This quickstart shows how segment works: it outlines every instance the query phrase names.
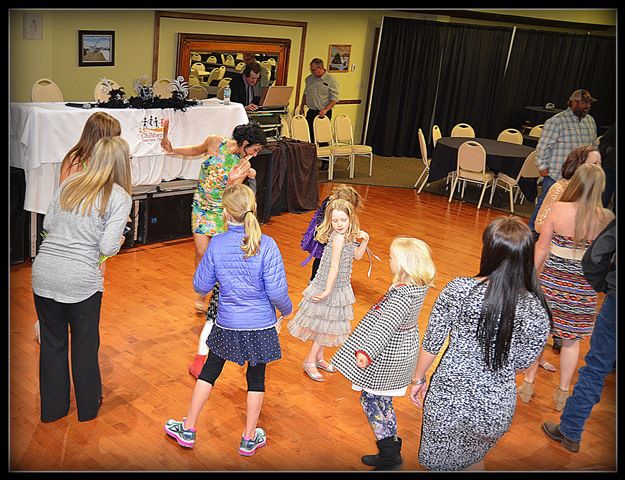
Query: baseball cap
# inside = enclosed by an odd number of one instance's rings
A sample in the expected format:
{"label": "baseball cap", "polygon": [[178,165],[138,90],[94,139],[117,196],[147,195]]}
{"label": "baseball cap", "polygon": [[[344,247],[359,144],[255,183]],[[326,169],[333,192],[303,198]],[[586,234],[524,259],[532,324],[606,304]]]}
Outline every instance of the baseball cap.
{"label": "baseball cap", "polygon": [[571,94],[569,98],[569,101],[577,100],[578,101],[584,101],[590,103],[597,101],[597,99],[593,98],[588,90],[582,89],[578,89]]}

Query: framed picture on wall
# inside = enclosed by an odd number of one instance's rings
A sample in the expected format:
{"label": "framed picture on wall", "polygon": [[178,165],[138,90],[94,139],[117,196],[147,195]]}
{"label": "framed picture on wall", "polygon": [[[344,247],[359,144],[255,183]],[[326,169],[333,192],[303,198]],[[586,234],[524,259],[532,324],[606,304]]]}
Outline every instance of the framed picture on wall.
{"label": "framed picture on wall", "polygon": [[345,73],[349,72],[351,48],[351,45],[329,45],[328,64],[328,71],[332,73],[337,73],[341,72]]}
{"label": "framed picture on wall", "polygon": [[78,44],[79,66],[114,66],[114,45],[115,31],[96,31],[78,30]]}
{"label": "framed picture on wall", "polygon": [[38,13],[23,13],[23,38],[26,39],[40,40],[43,38],[42,33],[42,14]]}

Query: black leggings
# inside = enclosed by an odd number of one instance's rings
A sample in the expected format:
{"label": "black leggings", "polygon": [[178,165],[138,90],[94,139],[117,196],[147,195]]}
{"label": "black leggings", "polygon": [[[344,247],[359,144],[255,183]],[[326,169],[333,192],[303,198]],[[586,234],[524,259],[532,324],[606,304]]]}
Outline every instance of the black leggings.
{"label": "black leggings", "polygon": [[[210,350],[208,356],[198,378],[209,383],[214,386],[215,382],[221,373],[223,369],[226,360],[218,356]],[[246,374],[247,383],[248,387],[248,391],[259,392],[265,392],[265,377],[266,363],[259,363],[254,366],[252,366],[248,363]]]}

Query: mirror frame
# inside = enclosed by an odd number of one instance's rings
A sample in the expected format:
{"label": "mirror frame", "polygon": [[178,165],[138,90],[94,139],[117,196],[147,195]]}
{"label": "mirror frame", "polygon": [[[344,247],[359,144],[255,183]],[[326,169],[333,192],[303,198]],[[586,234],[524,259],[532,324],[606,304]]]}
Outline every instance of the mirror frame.
{"label": "mirror frame", "polygon": [[187,82],[189,81],[191,52],[243,53],[278,55],[275,85],[286,85],[288,74],[288,62],[291,45],[291,39],[276,38],[233,36],[187,33],[178,33],[178,42],[176,60],[176,77],[183,76]]}

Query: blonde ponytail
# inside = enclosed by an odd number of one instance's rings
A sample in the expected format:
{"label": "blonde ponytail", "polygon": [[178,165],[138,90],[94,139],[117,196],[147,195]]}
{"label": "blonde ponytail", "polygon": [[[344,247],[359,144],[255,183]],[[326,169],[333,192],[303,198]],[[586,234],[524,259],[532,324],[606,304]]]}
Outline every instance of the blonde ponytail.
{"label": "blonde ponytail", "polygon": [[244,236],[241,248],[244,253],[244,259],[258,254],[260,250],[260,243],[262,232],[258,221],[256,217],[256,211],[257,207],[254,193],[248,186],[241,184],[236,184],[230,186],[225,189],[222,197],[222,204],[225,211],[231,216],[233,220],[244,225],[245,236]]}

